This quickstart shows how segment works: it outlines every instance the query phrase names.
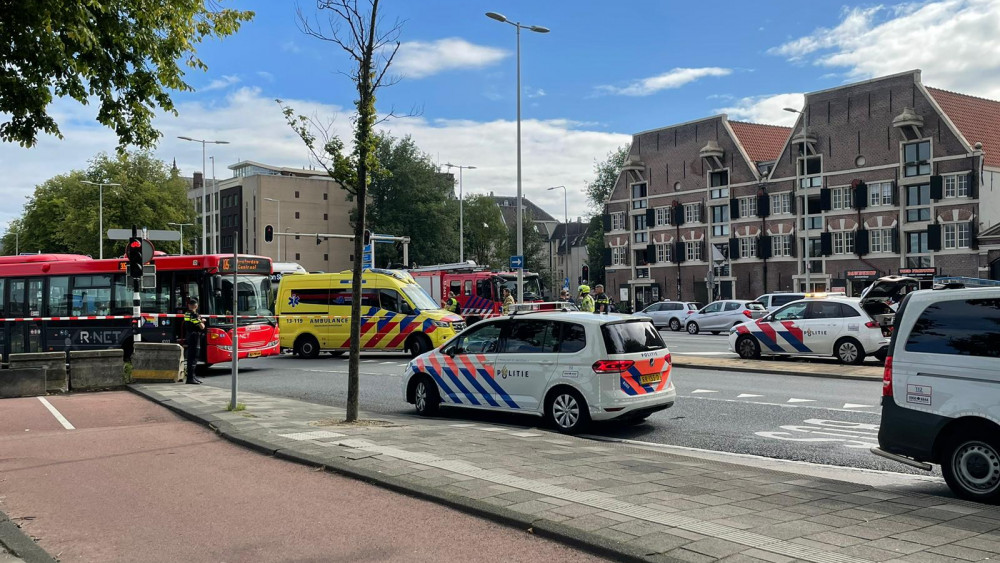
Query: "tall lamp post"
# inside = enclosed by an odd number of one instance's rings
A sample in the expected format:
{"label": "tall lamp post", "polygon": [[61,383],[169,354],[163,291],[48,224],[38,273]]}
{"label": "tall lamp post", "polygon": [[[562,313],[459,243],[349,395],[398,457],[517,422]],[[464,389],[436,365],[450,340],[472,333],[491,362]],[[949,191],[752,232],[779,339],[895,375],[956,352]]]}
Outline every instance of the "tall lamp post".
{"label": "tall lamp post", "polygon": [[180,233],[180,255],[184,256],[183,235],[183,228],[186,226],[194,226],[190,223],[182,223],[168,222],[167,225],[171,226],[175,226],[179,227]]}
{"label": "tall lamp post", "polygon": [[[281,214],[280,207],[281,201],[277,199],[273,198],[264,198],[263,197],[264,201],[275,202],[277,205],[278,210],[277,229],[281,233]],[[277,254],[279,258],[282,256],[281,251],[281,240],[283,237],[278,237]]]}
{"label": "tall lamp post", "polygon": [[178,139],[201,143],[203,155],[202,186],[202,254],[208,254],[207,215],[206,166],[206,144],[229,144],[229,141],[196,139],[185,136],[178,136]]}
{"label": "tall lamp post", "polygon": [[568,211],[568,201],[567,188],[563,185],[547,188],[547,191],[558,189],[562,189],[564,192],[564,223],[565,221],[564,231],[566,259],[565,276],[564,276],[568,281],[570,268],[570,251],[568,231],[569,230]]}
{"label": "tall lamp post", "polygon": [[[523,215],[521,157],[521,96],[520,73],[520,33],[522,28],[539,33],[549,33],[549,29],[545,27],[532,25],[531,26],[523,25],[519,22],[511,22],[504,16],[495,12],[487,12],[485,16],[502,23],[508,23],[516,28],[516,36],[517,100],[517,207],[516,211],[517,225],[517,255],[523,257],[523,226],[522,221]],[[518,269],[517,276],[517,299],[519,303],[523,302],[523,267]]]}
{"label": "tall lamp post", "polygon": [[[811,242],[809,236],[810,223],[809,212],[809,198],[807,193],[804,198],[804,225],[806,261],[805,262],[806,292],[812,292],[811,281]],[[784,111],[799,114],[802,119],[802,147],[803,167],[801,176],[805,176],[808,169],[808,146],[807,123],[807,116],[804,110],[800,110],[788,107],[784,107]],[[801,188],[801,179],[799,188]]]}
{"label": "tall lamp post", "polygon": [[103,186],[122,186],[118,183],[107,183],[93,182],[82,179],[81,183],[91,185],[95,185],[99,187],[99,259],[103,259]]}
{"label": "tall lamp post", "polygon": [[460,257],[459,262],[464,262],[464,216],[463,209],[464,205],[463,190],[462,175],[463,169],[468,169],[472,170],[477,168],[475,166],[457,165],[446,163],[445,165],[449,170],[452,168],[458,168],[460,172],[460,223],[460,230],[459,234],[460,246]]}

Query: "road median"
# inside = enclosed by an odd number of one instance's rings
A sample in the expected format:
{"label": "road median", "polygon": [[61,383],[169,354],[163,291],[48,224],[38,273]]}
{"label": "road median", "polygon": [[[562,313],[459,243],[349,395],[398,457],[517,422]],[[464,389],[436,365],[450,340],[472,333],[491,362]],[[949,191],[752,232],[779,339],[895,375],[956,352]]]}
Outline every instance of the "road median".
{"label": "road median", "polygon": [[760,373],[857,380],[881,380],[883,376],[883,367],[874,364],[856,366],[836,364],[826,362],[791,359],[779,360],[746,360],[735,358],[706,357],[693,355],[676,354],[671,357],[674,367],[753,373]]}

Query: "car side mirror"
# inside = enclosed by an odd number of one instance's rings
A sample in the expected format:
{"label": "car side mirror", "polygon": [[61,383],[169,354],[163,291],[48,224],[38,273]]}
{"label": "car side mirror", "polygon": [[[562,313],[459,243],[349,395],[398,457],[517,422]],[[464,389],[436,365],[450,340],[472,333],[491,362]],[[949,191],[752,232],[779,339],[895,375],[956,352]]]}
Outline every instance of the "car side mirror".
{"label": "car side mirror", "polygon": [[413,313],[413,310],[409,303],[402,301],[400,304],[400,313],[408,315]]}

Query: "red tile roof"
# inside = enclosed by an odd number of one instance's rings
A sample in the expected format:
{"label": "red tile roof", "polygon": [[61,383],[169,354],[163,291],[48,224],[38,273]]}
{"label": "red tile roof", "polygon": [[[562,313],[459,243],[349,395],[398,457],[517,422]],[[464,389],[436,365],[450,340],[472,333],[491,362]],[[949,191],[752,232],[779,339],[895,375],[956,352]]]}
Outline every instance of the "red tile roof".
{"label": "red tile roof", "polygon": [[1000,167],[1000,102],[934,88],[927,87],[927,89],[944,112],[953,122],[967,142],[974,147],[977,142],[982,142],[985,155],[985,165]]}
{"label": "red tile roof", "polygon": [[770,161],[778,159],[792,128],[787,127],[732,121],[728,121],[738,139],[754,163]]}

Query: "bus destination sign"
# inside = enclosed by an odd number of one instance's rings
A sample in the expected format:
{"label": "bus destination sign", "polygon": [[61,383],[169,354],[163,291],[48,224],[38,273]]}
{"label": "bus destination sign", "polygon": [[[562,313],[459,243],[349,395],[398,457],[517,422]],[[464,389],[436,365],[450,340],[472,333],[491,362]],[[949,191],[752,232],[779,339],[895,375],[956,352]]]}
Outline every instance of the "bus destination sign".
{"label": "bus destination sign", "polygon": [[[271,264],[270,260],[254,257],[244,257],[240,256],[238,260],[238,272],[245,274],[258,274],[271,275]],[[230,257],[220,259],[219,268],[219,273],[233,273],[233,265],[234,259]]]}

